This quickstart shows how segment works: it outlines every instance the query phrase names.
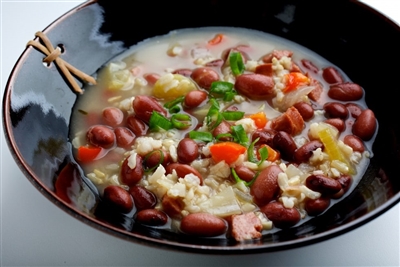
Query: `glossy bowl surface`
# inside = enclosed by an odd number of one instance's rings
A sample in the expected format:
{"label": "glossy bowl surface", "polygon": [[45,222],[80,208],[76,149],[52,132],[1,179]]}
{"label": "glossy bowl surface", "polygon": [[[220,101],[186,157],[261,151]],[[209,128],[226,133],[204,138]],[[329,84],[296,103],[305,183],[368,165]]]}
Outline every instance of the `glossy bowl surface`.
{"label": "glossy bowl surface", "polygon": [[[357,1],[336,1],[329,4],[321,1],[316,3],[285,0],[279,1],[250,1],[240,9],[217,0],[203,1],[201,8],[184,13],[173,7],[188,4],[184,1],[174,1],[174,5],[161,2],[156,10],[149,1],[143,3],[142,10],[152,10],[152,16],[163,22],[155,28],[144,22],[144,28],[134,24],[131,11],[105,0],[86,2],[67,13],[44,30],[51,42],[65,47],[61,58],[87,73],[93,74],[107,61],[143,39],[167,33],[174,29],[210,26],[232,26],[260,30],[280,36],[300,44],[319,54],[341,68],[354,82],[362,85],[366,93],[366,104],[374,111],[379,123],[379,131],[373,147],[374,156],[363,179],[350,195],[323,214],[297,227],[267,235],[256,242],[241,244],[224,239],[198,239],[164,231],[137,226],[125,218],[119,216],[112,222],[101,220],[102,214],[90,215],[86,210],[91,208],[98,197],[90,182],[85,179],[73,179],[74,189],[68,199],[57,189],[57,182],[61,171],[66,170],[74,177],[80,177],[78,169],[64,166],[75,166],[68,137],[71,111],[78,96],[71,89],[59,74],[55,65],[45,66],[42,62],[43,54],[32,48],[27,48],[20,57],[8,81],[3,100],[3,120],[7,141],[16,161],[33,185],[52,202],[76,218],[100,230],[134,242],[174,249],[205,253],[250,253],[280,250],[307,245],[339,235],[358,227],[375,218],[398,203],[400,199],[400,175],[398,169],[400,165],[400,120],[396,119],[398,100],[390,94],[399,90],[400,86],[396,79],[399,71],[392,67],[393,62],[400,62],[400,27],[382,15]],[[74,204],[83,191],[90,201],[79,207]],[[196,19],[204,16],[207,11],[207,19]]]}

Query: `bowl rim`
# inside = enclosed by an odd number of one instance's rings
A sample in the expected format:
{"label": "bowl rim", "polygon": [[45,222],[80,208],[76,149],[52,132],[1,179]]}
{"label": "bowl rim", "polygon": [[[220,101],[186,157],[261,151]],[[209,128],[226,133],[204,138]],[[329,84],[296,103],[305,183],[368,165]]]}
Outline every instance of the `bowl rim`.
{"label": "bowl rim", "polygon": [[[370,212],[361,216],[354,220],[318,234],[288,241],[282,241],[275,243],[267,243],[260,245],[249,246],[245,244],[241,244],[234,246],[213,246],[189,244],[166,240],[162,240],[147,236],[135,234],[103,222],[92,217],[82,211],[74,208],[59,197],[42,182],[35,175],[33,171],[24,160],[13,137],[12,132],[11,120],[9,111],[11,104],[11,93],[13,89],[13,84],[24,61],[34,49],[31,47],[26,47],[15,63],[9,75],[3,95],[2,108],[2,116],[4,136],[10,152],[14,160],[22,172],[38,191],[54,204],[73,217],[86,224],[96,229],[124,240],[132,241],[136,243],[152,247],[189,252],[217,254],[240,254],[261,253],[278,251],[306,246],[330,239],[348,232],[361,226],[373,220],[395,206],[400,202],[400,191],[395,194],[388,200],[377,208]],[[83,8],[97,3],[97,0],[88,0],[63,14],[45,28],[42,33],[50,32],[59,23]],[[364,3],[354,0],[349,1],[355,2],[363,8],[384,20],[400,31],[400,25],[375,9]]]}

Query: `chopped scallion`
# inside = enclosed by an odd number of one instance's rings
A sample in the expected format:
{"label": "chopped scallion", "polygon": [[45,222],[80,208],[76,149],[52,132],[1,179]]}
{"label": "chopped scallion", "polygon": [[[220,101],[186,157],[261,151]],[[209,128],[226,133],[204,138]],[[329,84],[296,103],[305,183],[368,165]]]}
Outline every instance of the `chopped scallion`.
{"label": "chopped scallion", "polygon": [[240,52],[231,52],[229,56],[229,61],[232,72],[235,76],[239,75],[243,73],[245,69],[245,66],[243,62],[242,56]]}
{"label": "chopped scallion", "polygon": [[216,82],[212,82],[210,89],[210,93],[218,95],[223,95],[227,93],[227,92],[231,92],[233,89],[233,84],[229,82],[219,81],[214,81]]}
{"label": "chopped scallion", "polygon": [[254,151],[254,147],[255,143],[259,141],[259,138],[258,138],[254,140],[250,145],[247,150],[248,157],[248,161],[255,163],[259,162],[258,161],[255,155]]}
{"label": "chopped scallion", "polygon": [[184,96],[181,96],[164,104],[164,107],[169,110],[170,113],[176,113],[180,111],[181,110],[180,105],[184,99]]}
{"label": "chopped scallion", "polygon": [[172,115],[171,120],[172,126],[178,129],[185,129],[191,126],[191,118],[189,115],[185,114],[177,113],[179,114],[176,114]]}
{"label": "chopped scallion", "polygon": [[194,131],[190,131],[189,134],[189,138],[194,139],[192,140],[197,140],[207,142],[211,142],[213,138],[212,134],[209,132]]}
{"label": "chopped scallion", "polygon": [[153,111],[149,121],[149,127],[151,131],[157,131],[161,129],[168,130],[172,129],[173,127],[173,126],[170,120],[169,120],[161,114],[155,111]]}
{"label": "chopped scallion", "polygon": [[223,98],[224,101],[228,102],[232,101],[237,94],[238,93],[234,90],[231,91],[226,93]]}
{"label": "chopped scallion", "polygon": [[257,172],[251,181],[247,182],[241,179],[240,178],[237,174],[235,170],[233,169],[235,168],[231,168],[231,172],[233,177],[236,182],[236,183],[240,183],[241,182],[245,184],[246,186],[250,187],[254,182],[258,176],[260,172]]}
{"label": "chopped scallion", "polygon": [[246,112],[236,111],[225,111],[221,113],[225,120],[232,121],[234,121],[242,119],[245,113]]}
{"label": "chopped scallion", "polygon": [[215,129],[222,121],[223,120],[223,116],[221,114],[219,110],[219,104],[217,100],[213,98],[212,97],[209,102],[211,106],[206,116],[206,121],[207,125],[211,131],[212,130]]}
{"label": "chopped scallion", "polygon": [[231,127],[232,131],[232,136],[234,137],[234,141],[246,147],[249,145],[249,140],[247,134],[244,129],[242,125],[239,124]]}

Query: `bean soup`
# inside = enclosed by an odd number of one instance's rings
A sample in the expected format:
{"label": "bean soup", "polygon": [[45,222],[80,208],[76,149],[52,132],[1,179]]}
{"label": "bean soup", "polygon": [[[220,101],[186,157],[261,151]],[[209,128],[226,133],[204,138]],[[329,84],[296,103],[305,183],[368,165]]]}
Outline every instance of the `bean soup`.
{"label": "bean soup", "polygon": [[[304,47],[273,35],[241,28],[202,28],[173,31],[167,35],[145,40],[109,62],[97,72],[97,84],[85,87],[75,106],[72,117],[71,139],[76,159],[86,176],[97,189],[102,201],[93,212],[97,217],[101,214],[122,214],[133,223],[146,227],[159,227],[184,234],[202,237],[224,237],[241,242],[259,239],[265,233],[295,226],[323,213],[336,202],[345,197],[360,180],[372,156],[371,148],[378,126],[373,112],[365,105],[363,88],[349,79],[338,67]],[[100,213],[95,210],[106,209],[112,213]]]}

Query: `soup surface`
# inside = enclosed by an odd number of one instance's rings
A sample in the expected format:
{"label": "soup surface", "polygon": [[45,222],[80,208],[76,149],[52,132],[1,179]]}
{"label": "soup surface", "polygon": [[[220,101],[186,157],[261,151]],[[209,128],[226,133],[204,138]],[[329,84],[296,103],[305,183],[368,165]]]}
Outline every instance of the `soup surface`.
{"label": "soup surface", "polygon": [[218,236],[235,239],[239,242],[259,239],[264,233],[294,226],[321,214],[351,191],[365,172],[372,154],[371,147],[377,128],[377,123],[373,112],[366,107],[363,88],[352,82],[339,68],[307,49],[289,41],[269,34],[238,28],[203,28],[174,31],[167,35],[146,40],[130,49],[101,68],[97,74],[97,85],[87,86],[83,95],[79,97],[72,115],[71,138],[76,158],[85,174],[96,187],[103,201],[92,212],[96,215],[96,209],[105,209],[125,216],[135,223],[148,227],[161,227],[191,235],[206,237]]}

